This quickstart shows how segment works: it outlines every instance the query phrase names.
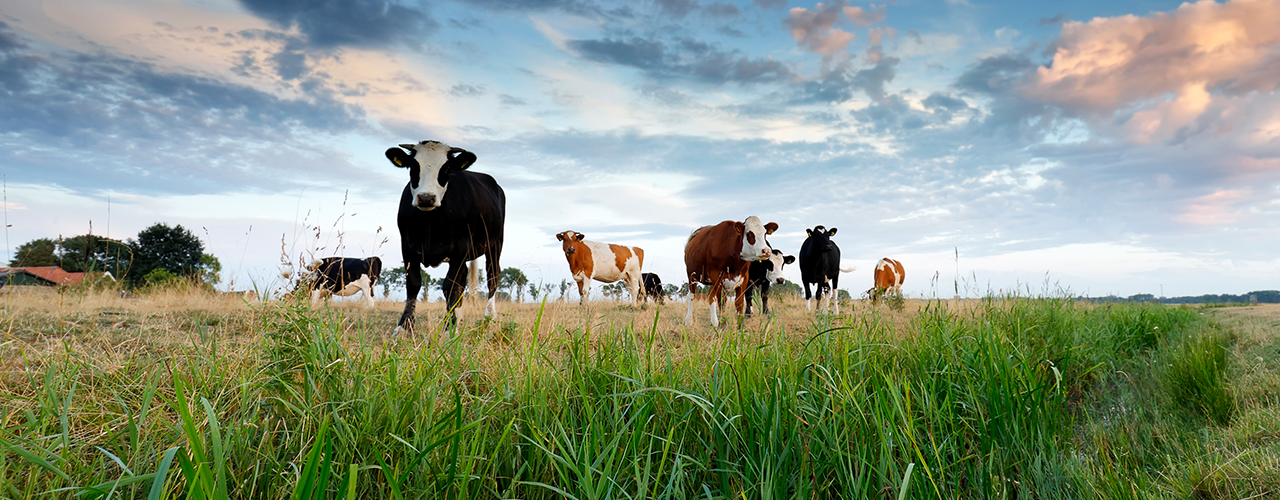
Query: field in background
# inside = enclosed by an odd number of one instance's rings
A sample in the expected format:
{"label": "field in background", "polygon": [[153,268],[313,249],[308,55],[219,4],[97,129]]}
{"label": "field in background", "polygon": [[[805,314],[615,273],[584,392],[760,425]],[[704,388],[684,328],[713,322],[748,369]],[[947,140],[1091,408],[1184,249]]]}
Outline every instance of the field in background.
{"label": "field in background", "polygon": [[777,498],[810,497],[919,498],[1258,498],[1280,494],[1280,306],[1199,309],[1136,304],[1096,306],[1055,298],[907,302],[902,312],[846,301],[839,316],[814,316],[800,301],[774,298],[775,317],[758,316],[720,330],[710,329],[705,303],[694,305],[694,326],[684,327],[685,303],[634,307],[616,303],[499,304],[499,317],[482,320],[482,304],[464,305],[457,336],[437,331],[440,302],[418,307],[420,333],[391,337],[402,304],[385,302],[370,311],[349,303],[315,310],[293,301],[259,303],[195,292],[165,291],[125,299],[99,292],[0,295],[0,499],[66,495],[130,497],[345,498]]}

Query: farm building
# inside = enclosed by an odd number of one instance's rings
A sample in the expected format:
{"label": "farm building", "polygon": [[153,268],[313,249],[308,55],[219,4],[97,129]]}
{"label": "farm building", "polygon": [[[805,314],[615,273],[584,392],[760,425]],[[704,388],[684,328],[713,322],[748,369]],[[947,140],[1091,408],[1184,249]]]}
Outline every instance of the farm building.
{"label": "farm building", "polygon": [[87,278],[94,277],[108,278],[115,282],[115,278],[108,272],[102,273],[67,272],[57,266],[40,266],[38,267],[22,267],[0,268],[0,286],[8,285],[31,286],[67,286],[79,284]]}

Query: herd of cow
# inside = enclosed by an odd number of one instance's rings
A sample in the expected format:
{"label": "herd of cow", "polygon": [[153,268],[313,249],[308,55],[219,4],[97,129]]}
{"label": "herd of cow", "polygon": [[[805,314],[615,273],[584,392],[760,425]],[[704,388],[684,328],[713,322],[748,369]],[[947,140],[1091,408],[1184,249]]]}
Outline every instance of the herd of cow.
{"label": "herd of cow", "polygon": [[[408,169],[410,180],[402,192],[397,219],[406,274],[406,301],[396,332],[413,330],[417,298],[422,285],[421,267],[449,263],[442,285],[447,306],[445,321],[456,325],[456,307],[460,304],[467,276],[477,277],[477,260],[484,255],[489,293],[484,315],[495,314],[505,217],[505,194],[491,175],[467,170],[476,160],[475,154],[432,140],[390,148],[384,154],[395,166]],[[750,298],[759,290],[762,312],[767,315],[769,284],[783,284],[782,267],[798,259],[772,248],[765,237],[778,229],[776,222],[762,223],[758,217],[751,216],[742,221],[727,221],[693,230],[685,246],[685,262],[690,298],[685,323],[693,322],[693,302],[704,296],[709,304],[711,325],[719,326],[717,312],[732,293],[737,314],[751,314]],[[659,294],[663,284],[657,275],[642,272],[645,252],[640,248],[590,241],[581,233],[566,231],[557,234],[584,305],[588,299],[591,280],[609,283],[623,280],[636,304],[647,294]],[[837,229],[818,226],[808,230],[798,260],[808,309],[814,299],[822,311],[828,311],[841,272],[851,272],[854,268],[840,268],[840,250],[832,239]],[[313,303],[330,294],[346,296],[361,293],[372,306],[374,286],[380,276],[381,262],[377,256],[364,259],[332,257],[314,261],[308,268],[313,271],[307,285]],[[899,293],[905,274],[901,263],[886,257],[875,267],[872,300],[889,290]],[[699,284],[709,287],[705,294],[696,293]],[[471,262],[469,273],[462,265]]]}

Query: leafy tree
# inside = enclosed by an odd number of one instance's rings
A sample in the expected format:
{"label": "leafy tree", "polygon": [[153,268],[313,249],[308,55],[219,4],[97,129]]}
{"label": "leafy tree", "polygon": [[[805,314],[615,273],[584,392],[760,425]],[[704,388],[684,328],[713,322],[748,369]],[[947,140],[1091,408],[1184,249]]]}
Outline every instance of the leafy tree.
{"label": "leafy tree", "polygon": [[217,285],[220,281],[220,275],[222,268],[219,260],[211,254],[203,254],[200,259],[200,263],[197,274],[202,281],[210,285]]}
{"label": "leafy tree", "polygon": [[59,245],[59,255],[62,268],[69,272],[109,272],[116,277],[124,277],[130,268],[132,260],[132,249],[124,242],[100,236],[88,234],[73,237],[62,240]]}
{"label": "leafy tree", "polygon": [[10,266],[17,267],[27,267],[54,266],[58,265],[57,259],[55,253],[57,245],[52,239],[46,238],[39,238],[23,244],[19,248],[10,262]]}
{"label": "leafy tree", "polygon": [[519,301],[523,302],[524,286],[528,283],[528,279],[522,271],[513,267],[502,269],[498,277],[498,288],[512,290],[512,295],[516,295]]}
{"label": "leafy tree", "polygon": [[171,227],[163,223],[158,223],[140,232],[136,240],[132,239],[128,240],[128,245],[133,251],[134,259],[128,275],[129,281],[135,285],[141,284],[148,273],[157,268],[162,268],[172,274],[180,276],[198,276],[201,269],[201,260],[204,255],[202,244],[196,236],[180,225]]}
{"label": "leafy tree", "polygon": [[560,295],[560,300],[565,300],[565,296],[570,286],[568,280],[562,279],[559,285]]}
{"label": "leafy tree", "polygon": [[538,285],[530,283],[528,286],[528,290],[534,303],[537,302],[541,289]]}
{"label": "leafy tree", "polygon": [[[384,296],[389,296],[392,287],[403,287],[407,285],[407,270],[402,266],[398,266],[393,268],[382,271],[379,280],[383,287],[384,291]],[[434,279],[424,270],[420,270],[422,280],[421,300],[426,302],[429,291],[434,288],[441,289],[443,283],[443,279]]]}
{"label": "leafy tree", "polygon": [[623,281],[619,281],[605,284],[602,288],[604,295],[608,298],[616,300],[620,299],[624,294],[626,289]]}
{"label": "leafy tree", "polygon": [[663,293],[666,298],[671,298],[676,296],[680,288],[677,285],[668,283],[668,284],[663,285]]}

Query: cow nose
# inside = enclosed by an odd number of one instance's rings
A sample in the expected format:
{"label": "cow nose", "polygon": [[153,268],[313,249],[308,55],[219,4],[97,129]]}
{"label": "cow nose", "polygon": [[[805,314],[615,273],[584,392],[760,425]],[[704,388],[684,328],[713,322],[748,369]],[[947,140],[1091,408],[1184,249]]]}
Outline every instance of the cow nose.
{"label": "cow nose", "polygon": [[417,195],[418,207],[434,207],[436,203],[436,197],[434,194],[422,193]]}
{"label": "cow nose", "polygon": [[572,247],[570,247],[570,248],[566,250],[566,254],[571,254],[575,253],[576,249]]}
{"label": "cow nose", "polygon": [[775,280],[776,285],[780,285],[784,284],[784,280],[783,278],[779,278]]}

